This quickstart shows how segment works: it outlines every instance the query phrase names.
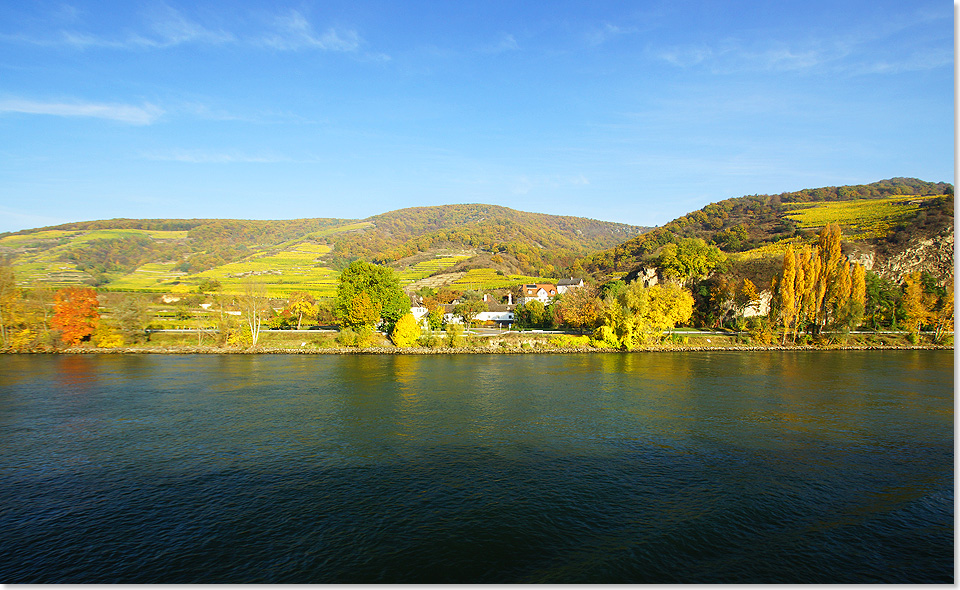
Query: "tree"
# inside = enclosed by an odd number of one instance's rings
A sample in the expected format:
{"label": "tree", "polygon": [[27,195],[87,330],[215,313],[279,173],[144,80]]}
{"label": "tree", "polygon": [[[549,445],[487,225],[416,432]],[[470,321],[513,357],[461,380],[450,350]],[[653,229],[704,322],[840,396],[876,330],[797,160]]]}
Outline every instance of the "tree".
{"label": "tree", "polygon": [[12,266],[5,257],[0,263],[0,344],[7,345],[7,326],[11,323],[13,310],[16,303],[20,299],[20,294],[16,284],[15,274]]}
{"label": "tree", "polygon": [[[400,287],[398,278],[392,269],[359,260],[350,264],[341,274],[334,306],[334,315],[342,325],[353,328],[358,328],[365,325],[373,328],[381,319],[388,334],[400,318],[410,311],[410,301]],[[357,314],[357,305],[370,305],[369,309]],[[361,294],[366,294],[366,299],[359,298]]]}
{"label": "tree", "polygon": [[415,343],[420,335],[420,329],[415,318],[412,314],[408,313],[401,317],[394,327],[391,338],[395,345],[400,348],[409,347]]}
{"label": "tree", "polygon": [[701,238],[685,238],[676,243],[669,243],[663,246],[657,264],[665,278],[674,279],[682,283],[686,283],[691,279],[708,276],[711,272],[722,267],[726,260],[726,255],[715,246],[706,244]]}
{"label": "tree", "polygon": [[903,295],[901,302],[906,318],[905,325],[915,337],[918,334],[922,325],[928,322],[935,298],[928,294],[924,293],[920,273],[912,273],[904,278]]}
{"label": "tree", "polygon": [[738,315],[744,317],[747,307],[755,307],[759,301],[760,297],[756,287],[754,283],[748,279],[744,278],[736,291],[734,297],[734,302],[736,306]]}
{"label": "tree", "polygon": [[534,327],[542,327],[547,318],[547,312],[545,307],[541,301],[534,299],[520,305],[515,308],[515,319],[518,326],[531,328]]}
{"label": "tree", "polygon": [[578,329],[582,335],[585,328],[594,328],[601,314],[601,303],[597,293],[597,289],[591,285],[585,285],[567,293],[557,304],[557,309],[562,323]]}
{"label": "tree", "polygon": [[934,328],[934,337],[936,342],[939,343],[943,341],[947,331],[952,331],[954,322],[954,284],[952,279],[946,285],[945,293],[938,301],[931,318]]}
{"label": "tree", "polygon": [[312,296],[305,292],[301,291],[294,291],[288,296],[288,300],[286,308],[291,314],[297,317],[297,330],[301,330],[302,321],[304,316],[308,316],[316,315],[317,311],[316,305],[316,301]]}
{"label": "tree", "polygon": [[474,298],[469,298],[454,306],[453,311],[454,315],[460,317],[468,329],[470,328],[474,318],[482,312],[488,309],[487,304],[482,300]]}
{"label": "tree", "polygon": [[147,307],[145,299],[141,295],[131,294],[120,299],[113,310],[119,329],[125,340],[129,342],[138,342],[146,338],[145,330],[147,319]]}
{"label": "tree", "polygon": [[75,345],[90,338],[99,323],[99,306],[95,290],[89,288],[69,287],[58,290],[54,297],[54,315],[51,322],[54,327],[62,331],[61,339],[69,345]]}
{"label": "tree", "polygon": [[897,312],[900,295],[899,287],[888,279],[881,277],[875,273],[868,271],[865,275],[865,310],[866,322],[872,329],[877,330],[884,325],[888,325],[892,330],[897,330]]}
{"label": "tree", "polygon": [[263,283],[246,282],[243,286],[243,294],[237,299],[245,321],[250,331],[251,346],[257,347],[260,334],[264,320],[271,311],[269,301]]}
{"label": "tree", "polygon": [[602,324],[594,333],[595,339],[603,341],[612,346],[629,350],[640,344],[660,339],[665,331],[689,320],[692,315],[694,299],[689,291],[675,284],[656,285],[646,288],[638,281],[629,285],[625,291],[615,297],[609,297],[604,300]]}
{"label": "tree", "polygon": [[439,330],[443,327],[444,309],[441,305],[437,305],[430,309],[427,315],[427,323],[430,330]]}
{"label": "tree", "polygon": [[796,283],[797,269],[796,258],[791,245],[784,254],[781,278],[778,284],[778,299],[780,316],[783,327],[783,333],[782,344],[786,343],[787,335],[797,315],[795,289]]}

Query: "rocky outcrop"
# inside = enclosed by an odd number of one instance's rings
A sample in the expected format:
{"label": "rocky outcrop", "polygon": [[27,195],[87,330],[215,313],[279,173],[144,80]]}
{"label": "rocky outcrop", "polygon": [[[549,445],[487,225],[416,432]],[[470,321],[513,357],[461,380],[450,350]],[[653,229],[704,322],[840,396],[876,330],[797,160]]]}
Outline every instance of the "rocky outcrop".
{"label": "rocky outcrop", "polygon": [[901,281],[904,276],[916,272],[927,272],[945,282],[954,277],[954,233],[953,228],[948,228],[931,237],[918,237],[910,240],[904,249],[899,252],[887,257],[877,256],[875,261],[872,265],[872,270],[881,276],[897,282]]}

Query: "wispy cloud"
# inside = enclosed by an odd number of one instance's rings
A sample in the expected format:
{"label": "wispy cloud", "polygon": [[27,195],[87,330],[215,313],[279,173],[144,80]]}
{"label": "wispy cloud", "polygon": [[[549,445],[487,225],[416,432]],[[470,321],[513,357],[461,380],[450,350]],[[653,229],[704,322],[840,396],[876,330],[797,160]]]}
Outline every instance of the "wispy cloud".
{"label": "wispy cloud", "polygon": [[585,36],[588,43],[592,45],[600,45],[604,43],[620,36],[637,32],[636,27],[625,27],[616,25],[609,23],[604,23],[601,25],[593,28],[588,31]]}
{"label": "wispy cloud", "polygon": [[137,34],[131,37],[132,42],[148,47],[164,48],[189,43],[218,44],[234,41],[234,37],[231,33],[220,30],[211,30],[188,18],[178,11],[167,5],[161,4],[153,7],[147,16],[149,28],[152,34],[142,36]]}
{"label": "wispy cloud", "polygon": [[[924,47],[923,43],[931,22],[942,19],[942,16],[919,12],[915,14],[905,14],[876,25],[853,29],[835,37],[809,36],[799,39],[777,38],[748,40],[735,38],[727,38],[713,42],[660,47],[649,51],[654,58],[680,68],[699,68],[715,73],[798,71],[824,69],[834,73],[856,74],[893,73],[937,68],[954,63],[952,51],[943,51],[942,45],[930,44]],[[902,46],[907,38],[915,47],[907,55]]]}
{"label": "wispy cloud", "polygon": [[15,113],[69,117],[85,117],[105,119],[136,125],[148,125],[153,123],[164,114],[164,109],[149,103],[138,105],[110,103],[76,102],[42,102],[19,99],[5,99],[0,101],[0,113]]}
{"label": "wispy cloud", "polygon": [[481,48],[481,53],[496,54],[511,51],[519,50],[520,48],[516,40],[513,35],[504,33],[500,36],[498,40]]}
{"label": "wispy cloud", "polygon": [[295,10],[286,15],[275,18],[274,25],[275,31],[261,39],[262,44],[281,50],[294,50],[311,48],[334,51],[347,52],[356,50],[360,44],[360,39],[357,33],[351,30],[339,31],[331,27],[321,34],[316,33],[311,23],[299,12]]}
{"label": "wispy cloud", "polygon": [[[301,12],[293,10],[286,14],[267,18],[258,31],[242,35],[218,28],[208,27],[165,4],[158,4],[143,14],[140,29],[121,36],[107,36],[73,28],[63,28],[40,36],[23,33],[0,33],[0,41],[47,47],[69,47],[77,49],[99,48],[124,50],[139,49],[162,49],[189,44],[202,45],[241,44],[271,48],[284,51],[309,49],[339,52],[354,52],[360,47],[362,40],[355,30],[330,27],[318,33],[312,24]],[[382,61],[390,57],[380,53],[366,54],[367,59]]]}

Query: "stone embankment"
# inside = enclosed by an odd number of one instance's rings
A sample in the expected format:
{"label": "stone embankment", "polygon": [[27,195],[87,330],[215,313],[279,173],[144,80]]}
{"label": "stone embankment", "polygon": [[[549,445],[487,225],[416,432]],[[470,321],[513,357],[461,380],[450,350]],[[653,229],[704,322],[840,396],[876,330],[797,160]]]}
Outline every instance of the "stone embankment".
{"label": "stone embankment", "polygon": [[[352,355],[428,355],[497,354],[559,354],[582,353],[624,353],[625,351],[604,348],[582,347],[565,347],[510,348],[492,347],[432,348],[418,347],[405,348],[385,347],[349,348],[284,348],[262,347],[244,349],[238,348],[196,347],[148,347],[82,348],[25,352],[21,354],[235,354],[248,355],[253,354]],[[954,350],[954,345],[868,345],[782,346],[778,345],[764,346],[749,345],[735,346],[670,346],[638,348],[629,352],[636,353],[663,352],[711,352],[820,351],[887,350]],[[15,354],[11,351],[0,351],[0,353]]]}

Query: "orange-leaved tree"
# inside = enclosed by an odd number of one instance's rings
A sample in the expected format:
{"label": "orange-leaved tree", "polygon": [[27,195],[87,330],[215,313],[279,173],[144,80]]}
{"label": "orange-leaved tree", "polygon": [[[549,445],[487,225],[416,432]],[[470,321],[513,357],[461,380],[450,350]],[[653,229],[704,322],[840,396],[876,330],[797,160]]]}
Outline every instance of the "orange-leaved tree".
{"label": "orange-leaved tree", "polygon": [[69,287],[58,290],[54,296],[54,315],[51,322],[54,327],[60,329],[62,333],[61,337],[64,342],[70,345],[75,345],[92,335],[99,323],[99,305],[95,291],[91,288]]}

